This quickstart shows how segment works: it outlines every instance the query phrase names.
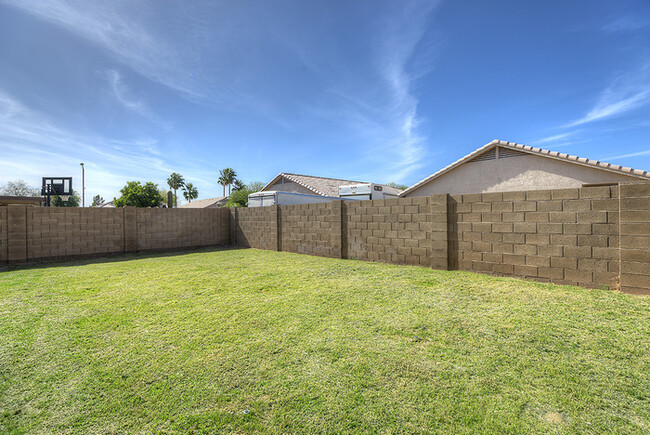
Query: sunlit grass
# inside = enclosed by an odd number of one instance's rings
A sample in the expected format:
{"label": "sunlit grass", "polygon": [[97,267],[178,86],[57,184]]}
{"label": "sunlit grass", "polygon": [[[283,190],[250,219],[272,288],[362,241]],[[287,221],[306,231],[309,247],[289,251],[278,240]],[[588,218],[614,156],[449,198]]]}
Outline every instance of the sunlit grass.
{"label": "sunlit grass", "polygon": [[489,433],[604,432],[641,433],[650,431],[650,298],[459,272],[436,271],[424,268],[330,259],[248,249],[199,252],[165,256],[117,258],[104,262],[73,263],[0,272],[0,432],[63,432],[157,432],[400,432]]}

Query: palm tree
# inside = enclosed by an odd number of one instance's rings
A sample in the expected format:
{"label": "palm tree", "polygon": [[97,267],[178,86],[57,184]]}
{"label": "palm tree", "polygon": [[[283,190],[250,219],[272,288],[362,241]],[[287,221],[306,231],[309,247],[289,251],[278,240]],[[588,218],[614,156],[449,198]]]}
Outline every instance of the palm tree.
{"label": "palm tree", "polygon": [[225,191],[226,185],[228,184],[227,179],[227,178],[224,173],[224,170],[220,170],[220,176],[218,179],[218,184],[222,185],[223,187],[223,194],[224,198],[226,196]]}
{"label": "palm tree", "polygon": [[230,196],[231,190],[231,186],[234,182],[237,176],[236,172],[231,168],[226,168],[223,170],[227,181],[228,187],[228,193]]}
{"label": "palm tree", "polygon": [[184,185],[184,189],[183,194],[186,200],[191,203],[192,200],[197,198],[198,196],[198,191],[196,187],[194,187],[192,183],[187,183]]}
{"label": "palm tree", "polygon": [[233,191],[237,191],[246,188],[246,186],[241,180],[237,179],[235,179],[233,183]]}
{"label": "palm tree", "polygon": [[218,179],[218,183],[224,186],[224,197],[225,195],[225,186],[228,185],[228,196],[231,192],[231,186],[234,182],[237,176],[236,172],[231,168],[226,168],[221,170],[220,171],[220,178]]}
{"label": "palm tree", "polygon": [[179,189],[183,187],[185,183],[183,178],[180,174],[176,173],[172,173],[167,180],[168,186],[169,184],[170,189],[173,189],[174,193],[174,206],[177,207],[177,189]]}

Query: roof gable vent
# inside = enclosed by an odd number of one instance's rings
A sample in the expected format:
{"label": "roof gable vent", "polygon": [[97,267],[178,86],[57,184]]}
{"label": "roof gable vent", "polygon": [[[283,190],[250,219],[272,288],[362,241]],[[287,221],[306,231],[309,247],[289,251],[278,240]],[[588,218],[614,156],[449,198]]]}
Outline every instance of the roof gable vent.
{"label": "roof gable vent", "polygon": [[470,161],[471,162],[478,162],[490,160],[494,160],[497,158],[496,155],[496,148],[494,148],[490,150],[482,154],[481,154]]}
{"label": "roof gable vent", "polygon": [[499,147],[499,159],[521,156],[526,154],[526,153],[508,148]]}

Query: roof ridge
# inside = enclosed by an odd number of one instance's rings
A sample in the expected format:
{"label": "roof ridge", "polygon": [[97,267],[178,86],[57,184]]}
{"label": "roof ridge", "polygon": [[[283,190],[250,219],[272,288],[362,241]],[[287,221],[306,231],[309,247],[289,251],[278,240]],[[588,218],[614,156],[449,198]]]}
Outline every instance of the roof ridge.
{"label": "roof ridge", "polygon": [[361,183],[365,183],[365,181],[352,180],[348,179],[338,178],[326,177],[311,175],[303,174],[289,173],[283,172],[279,174],[282,175],[289,175],[306,177],[315,178],[325,179],[341,181],[351,181]]}

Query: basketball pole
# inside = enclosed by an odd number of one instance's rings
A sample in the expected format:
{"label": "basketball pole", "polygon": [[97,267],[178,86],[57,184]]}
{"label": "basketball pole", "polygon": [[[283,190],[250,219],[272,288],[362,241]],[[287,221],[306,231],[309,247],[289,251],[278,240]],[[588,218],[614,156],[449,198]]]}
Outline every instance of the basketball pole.
{"label": "basketball pole", "polygon": [[85,207],[85,168],[84,163],[80,163],[82,170],[82,207]]}

